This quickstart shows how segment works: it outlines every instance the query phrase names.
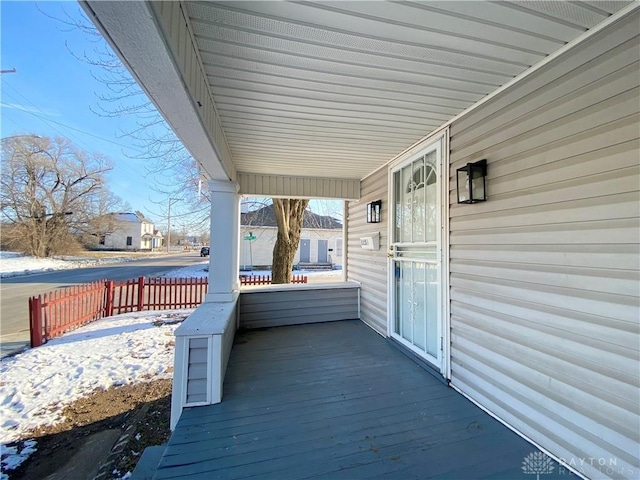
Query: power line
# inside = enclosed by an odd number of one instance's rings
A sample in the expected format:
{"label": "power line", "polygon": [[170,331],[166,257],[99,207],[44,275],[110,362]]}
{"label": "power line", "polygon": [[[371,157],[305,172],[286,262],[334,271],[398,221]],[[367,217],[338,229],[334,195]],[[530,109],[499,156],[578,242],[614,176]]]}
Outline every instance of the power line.
{"label": "power line", "polygon": [[[72,127],[61,122],[54,121],[49,118],[41,116],[34,112],[29,110],[20,110],[23,112],[31,115],[46,123],[54,123],[64,127],[79,131],[88,135],[108,141],[109,140]],[[129,173],[135,177],[141,175],[126,163],[126,162],[118,162],[118,167],[129,172]],[[135,188],[132,192],[127,189],[130,197],[136,198],[144,203],[150,200],[135,193]],[[15,92],[26,100],[37,109],[45,115],[47,114],[36,105],[35,105],[14,88],[11,87]],[[80,144],[85,146],[89,150],[93,149],[82,140],[75,135],[71,134],[78,142]],[[66,136],[65,133],[54,126],[48,125],[62,136]],[[19,103],[17,98],[5,91],[4,93],[13,100]],[[16,125],[21,128],[28,130],[19,124],[14,120],[10,118],[5,118],[11,121]],[[112,143],[118,143],[114,142],[109,142]]]}
{"label": "power line", "polygon": [[[39,115],[32,111],[28,110],[23,110],[24,113],[27,113],[42,119],[48,122],[54,123],[56,124],[84,134],[104,141],[138,153],[144,155],[145,152],[129,145],[126,145],[109,139],[83,130],[52,119],[47,117],[47,113],[42,110],[14,87],[7,84],[6,86],[8,87],[27,101],[35,108],[43,114]],[[15,97],[12,98],[17,101]]]}
{"label": "power line", "polygon": [[[27,98],[13,87],[11,87],[15,92],[26,100],[46,116],[42,116],[30,110],[20,110],[23,112],[31,115],[49,124],[53,123],[70,129],[75,130],[93,137],[95,137],[120,146],[124,148],[130,148],[118,143],[90,133],[51,119],[46,117],[47,114],[41,110],[38,106],[34,104]],[[120,161],[119,166],[135,176],[139,175],[139,173],[133,169],[126,163]],[[77,140],[77,142],[82,145],[88,150],[92,150],[93,148],[86,144],[85,141],[73,134],[68,134]],[[66,134],[54,126],[52,125],[48,125],[62,136],[66,136]],[[5,92],[10,98],[19,103],[19,100],[12,95]],[[132,148],[130,149],[138,152],[139,153],[143,153]]]}
{"label": "power line", "polygon": [[[46,121],[46,119],[39,116],[33,112],[29,110],[23,109],[25,110],[19,110],[25,113],[29,114]],[[19,103],[19,100],[12,95],[5,91],[4,92],[4,96],[8,96],[9,98],[14,100],[14,101]],[[65,135],[62,132],[55,127],[52,126],[53,129],[61,135]],[[21,95],[18,91],[17,93]]]}
{"label": "power line", "polygon": [[[25,109],[20,111],[33,116],[46,123],[62,136],[66,136],[65,133],[56,128],[53,124],[96,138],[142,155],[146,153],[134,147],[129,146],[83,130],[49,118],[49,115],[13,86],[6,84],[12,90],[41,113],[41,115],[31,110]],[[127,170],[137,178],[140,174],[123,161],[119,161],[117,167]],[[73,137],[81,144],[85,146],[88,150],[93,150],[84,141],[73,134],[68,134]],[[178,218],[191,216],[195,212],[190,212],[184,214],[174,215]],[[141,200],[145,203],[152,200],[143,198],[135,193],[133,196]],[[20,104],[20,101],[12,95],[5,91],[5,95],[7,95],[17,103]],[[16,125],[18,124],[9,118]],[[132,194],[128,192],[130,196]]]}

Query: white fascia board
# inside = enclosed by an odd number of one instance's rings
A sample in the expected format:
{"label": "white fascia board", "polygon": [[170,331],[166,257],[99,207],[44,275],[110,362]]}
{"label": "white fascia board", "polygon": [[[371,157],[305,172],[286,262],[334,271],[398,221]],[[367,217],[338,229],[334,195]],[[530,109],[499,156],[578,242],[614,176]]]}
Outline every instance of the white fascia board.
{"label": "white fascia board", "polygon": [[164,36],[149,2],[143,1],[90,1],[79,2],[90,20],[94,23],[114,51],[162,115],[209,178],[224,180],[235,179],[236,173],[232,162],[223,162],[208,131],[199,115],[194,101],[172,56]]}

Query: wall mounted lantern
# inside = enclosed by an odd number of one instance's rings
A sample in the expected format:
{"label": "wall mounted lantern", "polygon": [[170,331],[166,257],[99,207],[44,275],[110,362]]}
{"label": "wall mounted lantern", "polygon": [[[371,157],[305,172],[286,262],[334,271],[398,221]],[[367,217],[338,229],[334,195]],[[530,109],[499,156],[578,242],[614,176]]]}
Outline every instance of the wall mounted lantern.
{"label": "wall mounted lantern", "polygon": [[382,201],[378,200],[367,204],[367,223],[380,223],[381,219],[381,207]]}
{"label": "wall mounted lantern", "polygon": [[465,166],[457,169],[456,174],[458,203],[468,204],[486,201],[486,185],[485,181],[487,172],[487,160],[484,159],[474,163],[469,163]]}

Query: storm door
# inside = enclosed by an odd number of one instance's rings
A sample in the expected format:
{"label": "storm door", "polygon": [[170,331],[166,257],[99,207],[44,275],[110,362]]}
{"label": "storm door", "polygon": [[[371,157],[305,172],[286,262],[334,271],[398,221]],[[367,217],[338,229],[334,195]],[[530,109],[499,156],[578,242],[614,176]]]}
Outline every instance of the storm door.
{"label": "storm door", "polygon": [[442,247],[442,180],[440,174],[442,162],[442,142],[438,141],[416,156],[391,169],[391,196],[393,200],[390,237],[390,310],[389,327],[390,335],[441,370],[442,366]]}

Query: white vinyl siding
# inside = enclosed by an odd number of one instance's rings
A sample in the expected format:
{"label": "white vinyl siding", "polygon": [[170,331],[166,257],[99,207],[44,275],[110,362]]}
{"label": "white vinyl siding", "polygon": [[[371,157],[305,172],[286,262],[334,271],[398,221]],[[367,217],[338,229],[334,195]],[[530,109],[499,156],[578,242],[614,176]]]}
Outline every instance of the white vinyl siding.
{"label": "white vinyl siding", "polygon": [[[637,478],[640,435],[639,298],[640,242],[639,75],[638,13],[627,17],[451,125],[450,234],[452,384],[501,419],[590,478]],[[487,202],[473,205],[455,204],[455,169],[481,159],[488,159]]]}
{"label": "white vinyl siding", "polygon": [[209,338],[192,338],[188,339],[188,358],[187,375],[186,398],[186,405],[193,404],[199,404],[208,401],[207,395],[209,378],[208,373],[209,367],[208,363],[209,351]]}
{"label": "white vinyl siding", "polygon": [[[361,188],[362,198],[357,202],[350,202],[348,206],[347,233],[347,279],[362,283],[361,292],[361,319],[383,335],[387,335],[387,280],[388,220],[389,209],[388,198],[387,168],[382,168],[362,181]],[[367,203],[382,199],[381,218],[381,223],[367,223]],[[380,250],[362,250],[360,238],[373,235],[380,234]]]}
{"label": "white vinyl siding", "polygon": [[268,287],[250,287],[243,290],[239,298],[239,328],[243,329],[264,328],[280,326],[358,319],[359,313],[359,285],[355,283],[337,283],[331,286],[275,285]]}
{"label": "white vinyl siding", "polygon": [[153,234],[154,225],[148,222],[131,220],[117,220],[115,224],[115,228],[113,232],[105,235],[104,241],[103,245],[107,248],[136,250],[145,249],[151,249],[151,242],[143,237],[145,233]]}

